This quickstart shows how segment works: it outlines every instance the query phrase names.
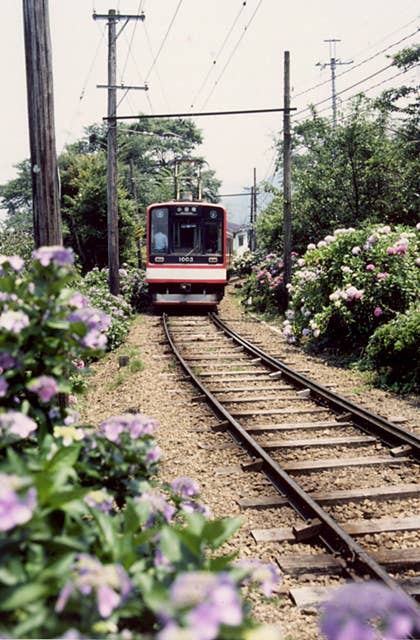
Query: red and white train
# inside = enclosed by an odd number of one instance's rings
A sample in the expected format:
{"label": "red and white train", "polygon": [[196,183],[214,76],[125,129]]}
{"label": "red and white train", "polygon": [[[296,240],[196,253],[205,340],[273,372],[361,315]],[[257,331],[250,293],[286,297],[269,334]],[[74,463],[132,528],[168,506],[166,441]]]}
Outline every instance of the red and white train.
{"label": "red and white train", "polygon": [[171,201],[153,204],[147,208],[146,219],[147,253],[146,278],[153,305],[201,305],[215,307],[223,297],[232,257],[232,234],[228,233],[226,209],[221,205],[198,201]]}

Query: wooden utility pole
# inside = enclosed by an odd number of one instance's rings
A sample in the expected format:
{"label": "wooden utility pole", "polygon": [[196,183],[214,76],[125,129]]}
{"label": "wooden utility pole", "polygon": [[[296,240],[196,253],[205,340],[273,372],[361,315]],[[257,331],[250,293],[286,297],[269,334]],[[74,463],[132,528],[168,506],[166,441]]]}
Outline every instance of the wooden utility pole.
{"label": "wooden utility pole", "polygon": [[291,226],[291,141],[290,118],[290,52],[284,51],[284,95],[283,130],[283,226],[284,248],[284,272],[283,280],[285,295],[285,302],[287,305],[288,297],[288,290],[285,286],[291,282],[291,251],[292,247]]}
{"label": "wooden utility pole", "polygon": [[107,205],[108,247],[109,287],[111,294],[119,295],[120,286],[119,277],[119,248],[118,215],[117,170],[117,124],[115,119],[117,106],[116,101],[116,25],[115,10],[109,10],[108,35],[108,107],[107,111],[108,119],[107,148]]}
{"label": "wooden utility pole", "polygon": [[48,9],[48,0],[23,0],[24,29],[29,129],[33,206],[34,241],[36,247],[62,244],[59,183],[55,137],[52,62]]}
{"label": "wooden utility pole", "polygon": [[131,195],[135,204],[136,218],[138,221],[138,226],[136,232],[136,243],[138,263],[138,267],[142,269],[142,257],[141,250],[142,246],[141,233],[141,222],[138,209],[137,200],[137,194],[135,178],[134,169],[134,162],[133,157],[130,157],[129,163],[130,169],[130,177]]}
{"label": "wooden utility pole", "polygon": [[108,91],[108,98],[107,121],[108,125],[107,146],[107,209],[108,245],[109,290],[112,294],[118,295],[120,290],[119,273],[119,248],[118,215],[117,172],[117,109],[116,92],[118,88],[133,89],[139,87],[118,87],[116,83],[117,58],[116,53],[116,44],[117,40],[116,25],[119,20],[126,20],[120,31],[118,36],[131,19],[144,20],[144,14],[136,15],[122,15],[113,10],[109,10],[107,15],[92,14],[94,19],[106,19],[108,23],[108,83],[106,87]]}

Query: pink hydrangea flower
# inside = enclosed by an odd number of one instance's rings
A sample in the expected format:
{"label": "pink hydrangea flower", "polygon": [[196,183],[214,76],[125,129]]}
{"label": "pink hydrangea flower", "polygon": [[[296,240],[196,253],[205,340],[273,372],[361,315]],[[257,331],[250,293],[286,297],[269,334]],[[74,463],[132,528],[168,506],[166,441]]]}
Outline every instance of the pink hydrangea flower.
{"label": "pink hydrangea flower", "polygon": [[374,312],[373,312],[375,317],[379,317],[381,316],[383,312],[381,308],[382,307],[377,306],[374,310]]}
{"label": "pink hydrangea flower", "polygon": [[35,379],[28,385],[28,389],[33,392],[36,393],[42,402],[49,402],[58,392],[58,386],[56,381],[53,377],[44,375]]}

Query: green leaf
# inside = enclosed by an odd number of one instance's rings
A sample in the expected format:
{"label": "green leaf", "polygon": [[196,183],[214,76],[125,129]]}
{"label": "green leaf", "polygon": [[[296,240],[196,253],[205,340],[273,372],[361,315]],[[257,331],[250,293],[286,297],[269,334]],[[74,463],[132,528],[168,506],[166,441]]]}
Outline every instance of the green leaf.
{"label": "green leaf", "polygon": [[208,542],[210,546],[214,549],[218,548],[239,529],[242,523],[242,517],[238,517],[236,518],[227,518],[219,520],[211,521],[206,522],[203,532],[203,539]]}
{"label": "green leaf", "polygon": [[77,460],[81,449],[81,444],[73,444],[69,446],[64,446],[60,448],[54,455],[51,460],[47,463],[46,467],[46,471],[50,471],[53,472],[68,468],[69,467],[73,467]]}
{"label": "green leaf", "polygon": [[165,556],[170,562],[175,563],[179,563],[182,559],[182,549],[181,540],[179,536],[174,529],[167,527],[163,527],[161,531],[160,538],[160,546],[161,550]]}
{"label": "green leaf", "polygon": [[114,560],[118,558],[119,552],[119,540],[113,525],[113,518],[96,510],[92,510],[92,514],[98,526],[100,539],[103,552],[110,555]]}
{"label": "green leaf", "polygon": [[50,328],[62,330],[66,331],[70,328],[70,324],[69,322],[65,320],[55,319],[50,319],[45,322],[45,325]]}
{"label": "green leaf", "polygon": [[44,597],[49,594],[51,588],[44,584],[33,582],[3,590],[2,598],[0,602],[0,611],[9,611],[24,607],[29,604]]}

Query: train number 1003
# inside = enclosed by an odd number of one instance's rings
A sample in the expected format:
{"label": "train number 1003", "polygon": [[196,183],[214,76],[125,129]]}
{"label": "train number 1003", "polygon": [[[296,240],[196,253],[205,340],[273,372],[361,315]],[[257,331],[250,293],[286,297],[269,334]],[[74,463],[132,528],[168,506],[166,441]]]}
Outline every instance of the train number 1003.
{"label": "train number 1003", "polygon": [[179,262],[186,263],[192,263],[194,260],[195,259],[191,256],[182,256],[178,258]]}

